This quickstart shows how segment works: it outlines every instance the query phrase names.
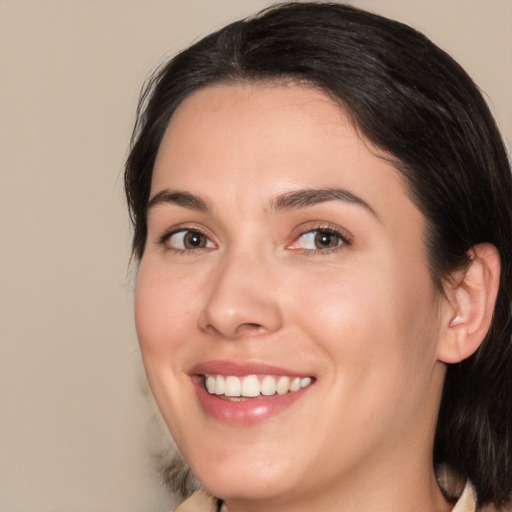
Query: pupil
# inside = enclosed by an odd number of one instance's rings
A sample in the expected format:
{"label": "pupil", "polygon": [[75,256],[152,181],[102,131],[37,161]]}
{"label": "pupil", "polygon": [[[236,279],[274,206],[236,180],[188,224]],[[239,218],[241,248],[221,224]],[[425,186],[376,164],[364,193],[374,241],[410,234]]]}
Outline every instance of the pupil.
{"label": "pupil", "polygon": [[205,243],[201,234],[196,232],[189,232],[185,237],[185,246],[188,248],[193,248],[202,247],[206,244]]}
{"label": "pupil", "polygon": [[338,244],[337,243],[336,237],[329,233],[324,232],[320,232],[315,236],[315,241],[317,245],[323,248],[330,247],[334,247]]}

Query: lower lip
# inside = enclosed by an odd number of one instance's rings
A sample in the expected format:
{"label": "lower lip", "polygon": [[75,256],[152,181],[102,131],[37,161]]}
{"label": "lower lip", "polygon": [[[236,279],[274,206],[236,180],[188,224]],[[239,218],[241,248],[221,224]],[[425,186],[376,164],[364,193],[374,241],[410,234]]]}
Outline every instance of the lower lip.
{"label": "lower lip", "polygon": [[193,380],[199,400],[201,406],[208,415],[221,422],[239,426],[246,426],[255,424],[266,420],[282,412],[303,396],[311,386],[308,386],[297,391],[288,393],[283,395],[262,396],[254,398],[249,398],[238,401],[233,401],[214,395],[209,394],[203,386],[203,379],[196,376]]}

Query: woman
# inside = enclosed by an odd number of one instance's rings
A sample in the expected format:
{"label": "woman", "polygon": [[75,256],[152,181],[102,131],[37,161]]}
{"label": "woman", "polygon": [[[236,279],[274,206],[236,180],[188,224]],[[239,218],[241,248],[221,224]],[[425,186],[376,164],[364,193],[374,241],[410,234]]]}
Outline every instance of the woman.
{"label": "woman", "polygon": [[237,22],[202,40],[174,58],[154,76],[143,95],[125,175],[126,190],[134,227],[133,250],[139,263],[135,299],[137,329],[147,375],[156,401],[186,462],[203,488],[177,510],[282,511],[344,510],[429,511],[506,509],[512,488],[511,451],[512,408],[511,292],[512,183],[507,156],[494,122],[479,91],[459,65],[419,33],[399,23],[341,4],[292,3],[276,6],[251,19]]}

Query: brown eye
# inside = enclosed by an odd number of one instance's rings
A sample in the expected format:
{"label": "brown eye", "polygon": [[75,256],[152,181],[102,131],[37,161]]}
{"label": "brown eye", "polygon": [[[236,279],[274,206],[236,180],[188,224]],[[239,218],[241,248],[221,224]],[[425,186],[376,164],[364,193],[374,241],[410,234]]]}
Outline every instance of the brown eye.
{"label": "brown eye", "polygon": [[183,238],[184,248],[190,249],[206,247],[207,241],[206,237],[200,233],[192,231],[188,231]]}
{"label": "brown eye", "polygon": [[332,249],[347,243],[344,237],[334,231],[323,229],[317,229],[306,232],[299,236],[291,248],[300,249],[307,251],[319,251],[328,249]]}
{"label": "brown eye", "polygon": [[172,234],[168,239],[168,244],[172,249],[183,250],[190,250],[206,248],[213,248],[214,244],[210,241],[206,235],[196,230],[181,230]]}
{"label": "brown eye", "polygon": [[314,242],[317,249],[331,248],[339,246],[341,241],[339,236],[329,232],[323,231],[317,231],[315,235]]}

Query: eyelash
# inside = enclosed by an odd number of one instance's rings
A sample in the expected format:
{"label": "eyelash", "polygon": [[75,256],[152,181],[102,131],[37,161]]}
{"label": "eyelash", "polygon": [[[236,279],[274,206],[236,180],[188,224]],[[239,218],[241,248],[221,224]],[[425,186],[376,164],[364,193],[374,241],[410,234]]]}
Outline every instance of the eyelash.
{"label": "eyelash", "polygon": [[[302,232],[295,236],[292,243],[287,245],[286,249],[294,250],[308,256],[319,255],[325,255],[333,253],[343,248],[351,245],[351,239],[338,228],[330,225],[315,226]],[[215,248],[216,246],[209,236],[200,229],[188,227],[179,227],[166,232],[158,238],[159,244],[165,247],[165,249],[180,255],[197,255]],[[316,249],[292,248],[293,245],[298,243],[301,238],[314,233],[320,233],[332,236],[337,237],[338,243],[333,247]],[[206,239],[206,244],[211,244],[210,246],[206,245],[204,247],[188,248],[182,248],[172,247],[170,244],[171,237],[181,233],[185,236],[188,234],[198,234]]]}
{"label": "eyelash", "polygon": [[[195,228],[179,227],[166,232],[161,236],[159,238],[159,244],[163,246],[166,250],[171,251],[180,255],[197,255],[215,248],[215,244],[211,240],[209,236],[200,229]],[[192,248],[179,248],[170,246],[170,241],[173,236],[180,234],[182,232],[184,237],[188,234],[196,234],[206,238],[206,244],[210,243],[213,246],[208,246]]]}
{"label": "eyelash", "polygon": [[293,242],[286,247],[289,248],[293,245],[298,243],[301,238],[309,234],[316,233],[325,234],[339,238],[336,246],[328,248],[312,249],[306,249],[296,248],[292,250],[298,251],[307,256],[322,255],[326,255],[334,253],[346,247],[351,245],[351,238],[345,234],[337,227],[330,225],[318,225],[306,230],[295,237]]}

